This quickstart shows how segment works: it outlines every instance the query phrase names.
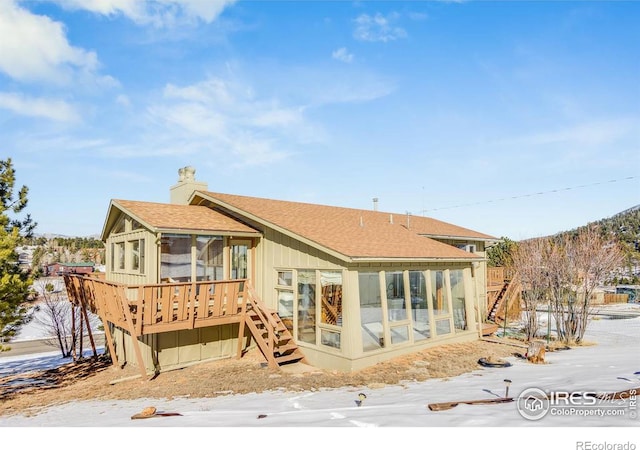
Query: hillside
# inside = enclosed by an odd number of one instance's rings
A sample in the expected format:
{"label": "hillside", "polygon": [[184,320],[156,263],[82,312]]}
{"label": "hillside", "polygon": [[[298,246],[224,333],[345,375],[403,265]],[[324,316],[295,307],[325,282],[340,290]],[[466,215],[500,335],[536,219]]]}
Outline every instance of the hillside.
{"label": "hillside", "polygon": [[555,236],[572,235],[587,227],[595,226],[599,227],[604,235],[610,239],[618,242],[622,247],[626,255],[626,260],[625,267],[621,268],[618,277],[612,281],[615,285],[616,283],[625,284],[640,284],[640,205],[636,205],[610,217],[589,223],[581,227],[571,230],[559,233]]}
{"label": "hillside", "polygon": [[640,205],[636,205],[613,216],[589,223],[581,227],[556,234],[560,236],[568,234],[576,234],[583,229],[587,227],[595,226],[599,227],[606,236],[622,244],[626,251],[631,253],[635,253],[637,258],[640,248]]}

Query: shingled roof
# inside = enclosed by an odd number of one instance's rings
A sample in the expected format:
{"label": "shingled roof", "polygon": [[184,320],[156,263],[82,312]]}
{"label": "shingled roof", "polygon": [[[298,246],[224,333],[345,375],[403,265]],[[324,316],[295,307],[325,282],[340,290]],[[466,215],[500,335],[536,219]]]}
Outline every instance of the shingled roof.
{"label": "shingled roof", "polygon": [[226,233],[247,233],[258,234],[256,230],[244,224],[225,215],[204,206],[170,204],[124,200],[113,200],[112,203],[135,219],[152,229],[159,230],[183,230]]}
{"label": "shingled roof", "polygon": [[482,259],[477,256],[454,247],[423,236],[429,234],[440,236],[454,236],[465,239],[477,240],[494,239],[490,236],[433,219],[421,217],[410,217],[408,225],[405,216],[381,212],[243,196],[210,192],[197,191],[193,198],[194,204],[200,198],[235,215],[247,217],[257,222],[341,255],[348,260],[408,259],[415,260],[429,259],[468,260]]}

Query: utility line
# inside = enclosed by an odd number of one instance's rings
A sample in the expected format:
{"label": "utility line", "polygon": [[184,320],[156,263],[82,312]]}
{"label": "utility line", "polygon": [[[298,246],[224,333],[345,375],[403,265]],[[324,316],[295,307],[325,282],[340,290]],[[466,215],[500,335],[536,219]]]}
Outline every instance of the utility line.
{"label": "utility line", "polygon": [[435,211],[459,208],[479,205],[498,202],[508,200],[537,196],[583,188],[595,186],[604,184],[613,183],[635,179],[640,178],[640,176],[631,176],[629,177],[623,178],[574,186],[527,194],[515,196],[499,198],[499,199],[481,201],[472,203],[462,204],[454,206],[436,208],[432,209],[425,209],[421,211],[423,213]]}

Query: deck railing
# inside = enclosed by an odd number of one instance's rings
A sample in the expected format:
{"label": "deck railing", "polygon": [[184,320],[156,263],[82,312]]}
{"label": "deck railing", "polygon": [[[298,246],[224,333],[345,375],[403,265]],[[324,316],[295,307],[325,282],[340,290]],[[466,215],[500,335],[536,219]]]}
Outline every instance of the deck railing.
{"label": "deck railing", "polygon": [[487,285],[500,285],[504,284],[505,278],[505,267],[487,267]]}
{"label": "deck railing", "polygon": [[[89,310],[99,315],[104,325],[106,341],[111,355],[116,355],[110,323],[119,327],[131,335],[136,359],[143,378],[146,371],[138,339],[144,335],[214,326],[233,323],[239,323],[238,346],[238,358],[242,355],[244,343],[244,329],[246,324],[270,366],[274,368],[285,362],[304,360],[303,356],[276,312],[266,307],[246,279],[225,281],[211,281],[133,285],[126,285],[107,281],[93,277],[66,275],[65,280],[70,301],[75,305],[81,306],[84,311]],[[117,365],[117,357],[112,361]]]}
{"label": "deck railing", "polygon": [[71,302],[84,304],[89,310],[98,315],[105,322],[110,322],[129,331],[135,336],[140,336],[154,333],[197,328],[228,323],[239,322],[244,309],[244,293],[246,280],[188,282],[139,285],[125,285],[95,278],[70,275],[65,278]]}

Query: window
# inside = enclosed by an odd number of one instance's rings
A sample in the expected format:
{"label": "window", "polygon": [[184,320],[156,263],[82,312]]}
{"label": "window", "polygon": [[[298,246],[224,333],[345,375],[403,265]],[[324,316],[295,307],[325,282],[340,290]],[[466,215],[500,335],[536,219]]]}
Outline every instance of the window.
{"label": "window", "polygon": [[291,287],[293,282],[293,271],[289,270],[285,270],[281,271],[278,271],[277,274],[278,279],[277,280],[277,284],[280,286],[286,286]]}
{"label": "window", "polygon": [[449,310],[448,303],[448,297],[444,282],[444,271],[433,270],[430,272],[431,276],[432,300],[432,304],[434,315],[441,315],[448,314]]}
{"label": "window", "polygon": [[408,327],[405,325],[400,326],[392,327],[391,326],[390,331],[391,344],[398,344],[403,343],[408,341],[409,339]]}
{"label": "window", "polygon": [[112,233],[116,234],[125,232],[126,220],[124,215],[121,215],[118,219],[112,231]]}
{"label": "window", "polygon": [[139,273],[144,274],[144,238],[139,240],[131,241],[130,245],[131,249],[131,270]]}
{"label": "window", "polygon": [[405,294],[403,272],[386,272],[385,276],[387,291],[387,308],[389,320],[390,322],[406,320],[407,318],[407,311],[405,305]]}
{"label": "window", "polygon": [[249,256],[249,245],[244,243],[240,244],[235,244],[231,246],[231,279],[243,279],[248,278]]}
{"label": "window", "polygon": [[456,331],[466,330],[467,328],[464,281],[463,270],[450,270],[450,279],[452,299],[454,326]]}
{"label": "window", "polygon": [[293,283],[293,270],[284,270],[282,271],[277,271],[277,289],[276,289],[278,309],[278,314],[286,327],[291,332],[293,332],[294,306]]}
{"label": "window", "polygon": [[436,333],[439,335],[451,334],[451,328],[450,319],[446,319],[436,320]]}
{"label": "window", "polygon": [[320,272],[321,290],[321,319],[322,323],[331,325],[342,326],[342,273],[337,271],[333,272],[326,271]]}
{"label": "window", "polygon": [[282,269],[276,271],[276,294],[278,314],[287,328],[291,331],[295,331],[295,337],[298,342],[315,345],[323,345],[337,349],[341,349],[342,301],[342,271],[324,271],[308,269]]}
{"label": "window", "polygon": [[419,271],[409,271],[409,280],[411,296],[411,307],[414,333],[413,334],[414,341],[418,341],[426,339],[430,337],[430,325],[427,300],[426,281],[424,273]]}
{"label": "window", "polygon": [[220,236],[196,236],[196,277],[197,281],[206,281],[221,280],[224,278],[223,263],[223,238]]}
{"label": "window", "polygon": [[161,281],[166,282],[182,282],[191,280],[191,245],[192,239],[190,235],[163,235],[161,241]]}
{"label": "window", "polygon": [[359,292],[361,321],[363,352],[379,349],[385,346],[383,324],[382,305],[380,287],[380,280],[378,272],[362,272],[358,274],[359,280]]}
{"label": "window", "polygon": [[316,271],[300,270],[298,273],[297,303],[298,337],[298,341],[314,344],[316,344],[316,284]]}
{"label": "window", "polygon": [[321,344],[327,346],[335,348],[340,349],[341,344],[340,343],[341,334],[338,332],[326,330],[321,330]]}
{"label": "window", "polygon": [[116,253],[117,269],[120,270],[124,270],[125,268],[125,246],[124,242],[119,242],[115,244],[116,249]]}
{"label": "window", "polygon": [[132,255],[131,262],[131,269],[135,271],[139,270],[140,264],[139,254],[140,248],[139,241],[132,241],[131,244],[131,251]]}

